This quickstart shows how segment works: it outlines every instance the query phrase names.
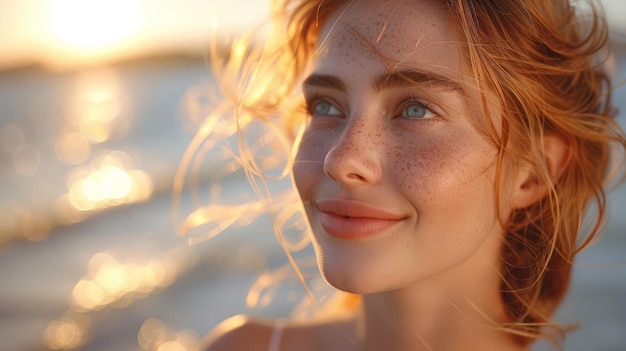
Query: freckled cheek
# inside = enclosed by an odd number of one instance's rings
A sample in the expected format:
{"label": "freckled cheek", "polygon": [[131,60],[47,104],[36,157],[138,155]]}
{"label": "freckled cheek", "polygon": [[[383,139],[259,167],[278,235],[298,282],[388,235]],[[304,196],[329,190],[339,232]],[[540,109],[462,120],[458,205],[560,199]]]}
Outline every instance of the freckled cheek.
{"label": "freckled cheek", "polygon": [[399,188],[409,191],[419,190],[421,194],[426,194],[433,190],[433,183],[439,180],[434,176],[440,172],[441,168],[445,167],[445,154],[431,142],[415,142],[411,143],[402,143],[394,150],[389,151],[392,160],[391,169],[395,170],[394,175]]}
{"label": "freckled cheek", "polygon": [[399,188],[408,192],[418,191],[422,199],[429,202],[435,197],[440,198],[444,195],[443,191],[449,191],[456,192],[478,179],[488,165],[485,161],[488,150],[470,142],[464,143],[458,139],[452,140],[445,138],[426,138],[396,144],[395,148],[387,152],[391,161],[390,166],[395,170],[394,176]]}

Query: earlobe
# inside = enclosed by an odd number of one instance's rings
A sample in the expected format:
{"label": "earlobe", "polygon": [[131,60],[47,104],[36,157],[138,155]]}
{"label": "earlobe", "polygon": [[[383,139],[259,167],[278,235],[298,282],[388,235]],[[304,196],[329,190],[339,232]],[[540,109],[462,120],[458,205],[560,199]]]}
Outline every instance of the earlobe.
{"label": "earlobe", "polygon": [[[521,167],[518,174],[513,195],[512,207],[517,209],[524,208],[538,201],[546,195],[550,185],[546,183],[546,179],[537,175],[538,170],[534,169],[531,165],[526,164]],[[572,155],[564,139],[561,137],[550,133],[543,136],[543,149],[542,151],[549,182],[554,183],[559,179],[570,162]]]}

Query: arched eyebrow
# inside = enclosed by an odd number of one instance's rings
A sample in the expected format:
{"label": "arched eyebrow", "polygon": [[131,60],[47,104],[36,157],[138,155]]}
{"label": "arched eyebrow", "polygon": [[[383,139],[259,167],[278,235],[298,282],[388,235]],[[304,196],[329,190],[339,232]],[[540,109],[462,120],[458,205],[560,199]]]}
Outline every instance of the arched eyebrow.
{"label": "arched eyebrow", "polygon": [[376,77],[371,84],[376,91],[388,90],[388,89],[408,87],[418,84],[425,84],[430,85],[464,94],[464,89],[459,83],[448,77],[432,72],[413,69],[405,69],[401,70],[397,70],[389,71]]}
{"label": "arched eyebrow", "polygon": [[[397,88],[409,87],[418,84],[426,84],[458,92],[464,95],[464,90],[459,83],[445,76],[432,72],[423,71],[414,69],[404,69],[402,70],[394,70],[386,72],[374,78],[371,84],[375,91],[379,91]],[[347,87],[341,79],[333,75],[319,74],[314,73],[303,81],[303,88],[312,87],[330,88],[338,90],[342,92],[347,92]]]}
{"label": "arched eyebrow", "polygon": [[347,92],[346,86],[340,78],[331,75],[319,74],[311,74],[303,83],[304,88],[310,87],[314,87],[329,88],[341,91],[342,92]]}

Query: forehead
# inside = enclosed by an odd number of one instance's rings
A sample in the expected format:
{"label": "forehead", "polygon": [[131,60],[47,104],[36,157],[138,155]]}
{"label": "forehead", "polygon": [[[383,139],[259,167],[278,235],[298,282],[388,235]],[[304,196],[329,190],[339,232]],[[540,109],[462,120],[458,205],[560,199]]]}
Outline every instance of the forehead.
{"label": "forehead", "polygon": [[319,41],[321,55],[320,61],[331,59],[336,63],[338,58],[362,62],[364,58],[375,60],[389,69],[396,66],[419,66],[424,69],[435,69],[439,71],[447,71],[451,74],[461,72],[460,45],[458,27],[451,17],[447,6],[443,0],[355,0],[338,9],[328,20],[322,29]]}

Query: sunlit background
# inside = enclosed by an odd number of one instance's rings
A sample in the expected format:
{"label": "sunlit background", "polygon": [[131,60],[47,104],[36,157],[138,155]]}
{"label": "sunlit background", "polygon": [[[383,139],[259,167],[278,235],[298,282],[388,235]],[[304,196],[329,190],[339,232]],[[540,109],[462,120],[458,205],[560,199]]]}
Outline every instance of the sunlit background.
{"label": "sunlit background", "polygon": [[[245,300],[266,301],[277,292],[246,296],[256,277],[286,263],[275,240],[268,220],[198,245],[189,245],[186,239],[178,237],[173,207],[172,185],[180,160],[207,112],[214,80],[206,67],[205,54],[215,29],[224,43],[263,20],[268,12],[265,1],[245,0],[1,0],[0,13],[0,349],[12,351],[43,350],[98,350],[189,351],[217,322],[242,310],[267,316],[284,314],[291,305],[278,302],[296,303],[302,291],[287,284],[284,298],[263,310],[245,306]],[[570,338],[566,350],[626,350],[626,304],[622,303],[626,292],[626,192],[623,186],[610,197],[614,205],[604,240],[581,257],[570,296],[558,317],[565,322],[581,321],[583,327]],[[197,177],[189,183],[209,196],[193,195],[176,203],[182,211],[218,198],[227,202],[251,195],[236,193],[244,187],[242,176],[224,177],[219,186],[211,182],[224,175],[210,164],[194,165]],[[626,1],[606,0],[604,4],[611,27],[611,38],[617,66],[626,64]],[[231,206],[241,225],[252,221],[253,208]],[[615,97],[622,111],[626,111],[626,91],[622,86]],[[312,289],[323,283],[313,280]],[[205,153],[215,145],[205,144]],[[267,281],[259,278],[255,286]]]}
{"label": "sunlit background", "polygon": [[224,1],[216,0],[182,0],[178,1],[144,0],[2,0],[0,15],[0,46],[2,50],[0,57],[0,67],[17,66],[36,62],[63,68],[73,67],[77,64],[98,63],[130,57],[141,57],[151,53],[172,52],[199,53],[206,44],[212,29],[218,27],[226,33],[234,34],[259,22],[269,13],[265,1],[241,0]]}

